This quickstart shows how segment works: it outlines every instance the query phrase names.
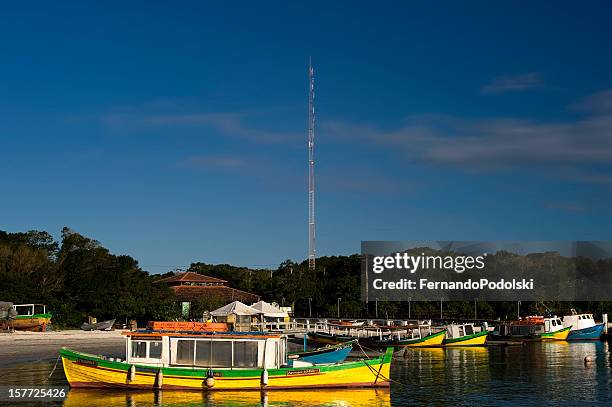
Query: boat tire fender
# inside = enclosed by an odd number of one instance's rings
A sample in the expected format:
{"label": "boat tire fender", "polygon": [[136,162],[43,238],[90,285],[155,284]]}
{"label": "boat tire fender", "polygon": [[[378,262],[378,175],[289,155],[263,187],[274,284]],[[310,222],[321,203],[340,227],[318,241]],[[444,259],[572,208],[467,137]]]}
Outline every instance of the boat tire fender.
{"label": "boat tire fender", "polygon": [[161,368],[160,368],[157,373],[156,377],[155,386],[156,389],[162,389],[163,385],[163,373]]}
{"label": "boat tire fender", "polygon": [[135,380],[136,370],[135,365],[132,364],[129,369],[128,372],[128,383],[133,381]]}
{"label": "boat tire fender", "polygon": [[264,369],[262,373],[261,380],[261,384],[262,386],[266,386],[268,385],[268,381],[269,377],[267,369]]}
{"label": "boat tire fender", "polygon": [[208,369],[207,374],[207,376],[204,383],[207,388],[211,388],[214,387],[215,383],[214,375],[212,369]]}

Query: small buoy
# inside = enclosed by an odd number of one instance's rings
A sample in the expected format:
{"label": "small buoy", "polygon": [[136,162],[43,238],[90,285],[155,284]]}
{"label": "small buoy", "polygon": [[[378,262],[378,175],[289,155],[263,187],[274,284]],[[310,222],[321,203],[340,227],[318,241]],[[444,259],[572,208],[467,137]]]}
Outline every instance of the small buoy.
{"label": "small buoy", "polygon": [[593,357],[589,355],[586,355],[584,359],[584,363],[586,364],[590,363],[594,361]]}
{"label": "small buoy", "polygon": [[263,386],[267,386],[268,384],[268,372],[267,370],[263,370],[261,378],[261,383]]}

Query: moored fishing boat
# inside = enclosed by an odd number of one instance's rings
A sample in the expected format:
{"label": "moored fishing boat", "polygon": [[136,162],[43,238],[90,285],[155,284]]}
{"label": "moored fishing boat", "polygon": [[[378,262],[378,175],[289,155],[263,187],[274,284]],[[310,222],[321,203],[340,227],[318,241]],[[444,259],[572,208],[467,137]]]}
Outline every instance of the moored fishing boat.
{"label": "moored fishing boat", "polygon": [[551,315],[549,316],[529,316],[517,322],[518,324],[529,325],[534,325],[536,334],[540,335],[541,339],[545,341],[555,340],[562,341],[566,340],[570,332],[571,326],[567,327],[564,327],[561,320],[557,316]]}
{"label": "moored fishing boat", "polygon": [[567,340],[599,340],[603,334],[604,328],[604,323],[596,324],[592,314],[578,314],[575,309],[571,309],[572,314],[563,317],[563,327],[571,327]]}
{"label": "moored fishing boat", "polygon": [[490,332],[487,341],[490,343],[510,343],[533,342],[542,341],[542,335],[536,332],[536,325],[530,324],[519,324],[515,322],[505,322],[498,324],[493,332]]}
{"label": "moored fishing boat", "polygon": [[287,336],[262,333],[207,333],[203,332],[181,333],[136,331],[125,332],[127,356],[124,362],[61,348],[60,353],[66,377],[71,387],[145,389],[242,390],[317,388],[332,387],[389,387],[389,373],[393,350],[389,347],[382,356],[371,359],[317,366],[299,367],[289,367],[287,356]]}
{"label": "moored fishing boat", "polygon": [[324,346],[324,347],[309,351],[295,352],[290,352],[287,356],[293,367],[336,363],[343,362],[348,356],[357,340],[353,340],[344,343]]}
{"label": "moored fishing boat", "polygon": [[446,330],[422,336],[418,330],[413,330],[411,337],[392,337],[380,339],[375,339],[368,343],[370,346],[378,348],[383,348],[391,346],[395,348],[416,347],[436,347],[441,346],[446,334]]}
{"label": "moored fishing boat", "polygon": [[325,332],[307,332],[307,340],[315,343],[326,344],[339,344],[354,340],[355,338],[351,336],[347,335],[334,334]]}
{"label": "moored fishing boat", "polygon": [[463,346],[483,346],[487,339],[488,331],[484,330],[480,332],[475,331],[473,324],[452,324],[448,326],[447,325],[446,336],[441,344],[446,347]]}
{"label": "moored fishing boat", "polygon": [[335,320],[330,320],[329,323],[330,325],[334,325],[342,327],[360,327],[365,325],[365,321],[361,321],[353,320],[349,321]]}

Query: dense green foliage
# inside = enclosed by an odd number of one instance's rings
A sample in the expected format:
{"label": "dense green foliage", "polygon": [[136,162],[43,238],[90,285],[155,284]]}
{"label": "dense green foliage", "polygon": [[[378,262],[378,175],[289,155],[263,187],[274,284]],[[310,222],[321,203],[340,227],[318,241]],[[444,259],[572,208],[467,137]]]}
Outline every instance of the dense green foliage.
{"label": "dense green foliage", "polygon": [[43,303],[49,305],[56,326],[78,326],[86,320],[88,315],[96,316],[100,320],[115,318],[119,320],[130,319],[169,319],[178,316],[172,293],[166,288],[152,285],[153,277],[138,267],[137,261],[130,257],[113,255],[96,241],[64,228],[62,232],[61,245],[53,241],[53,237],[46,232],[7,233],[0,230],[0,299],[17,303]]}
{"label": "dense green foliage", "polygon": [[[162,285],[153,284],[154,280],[164,276],[150,274],[140,268],[137,261],[129,256],[112,254],[96,241],[64,227],[59,244],[46,232],[7,233],[0,230],[0,301],[10,301],[16,303],[44,303],[49,305],[56,326],[79,326],[90,314],[100,320],[114,318],[121,320],[168,320],[178,318],[181,310],[171,291]],[[361,300],[361,255],[324,257],[317,259],[317,270],[309,271],[307,262],[297,263],[287,260],[275,270],[258,270],[224,264],[218,265],[195,263],[188,270],[227,280],[230,286],[261,295],[265,300],[294,308],[296,316],[337,316],[339,310],[341,317],[419,318],[440,318],[440,302],[391,302],[366,303]],[[599,314],[612,310],[611,303],[601,302],[580,303],[554,302],[543,303],[527,302],[521,304],[521,314],[543,313],[546,307],[558,314],[563,314],[574,308]],[[517,302],[478,302],[476,315],[479,319],[516,318]],[[474,302],[444,302],[442,313],[444,319],[474,318]],[[205,299],[192,305],[193,315],[224,305],[213,299]],[[499,261],[513,261],[511,257],[503,254]],[[550,263],[560,260],[554,257],[543,259]]]}

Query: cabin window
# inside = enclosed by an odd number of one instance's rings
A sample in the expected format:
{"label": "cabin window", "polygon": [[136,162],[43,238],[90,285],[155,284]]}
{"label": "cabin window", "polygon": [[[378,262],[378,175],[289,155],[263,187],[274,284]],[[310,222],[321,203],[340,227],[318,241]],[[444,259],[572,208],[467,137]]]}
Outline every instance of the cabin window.
{"label": "cabin window", "polygon": [[149,358],[161,359],[162,349],[162,342],[160,341],[152,341],[150,342],[149,343]]}
{"label": "cabin window", "polygon": [[132,341],[132,350],[131,357],[136,358],[146,358],[147,356],[147,342],[145,341]]}
{"label": "cabin window", "polygon": [[27,316],[32,315],[32,309],[30,306],[26,306],[24,307],[14,307],[17,312],[18,315],[25,315]]}
{"label": "cabin window", "polygon": [[211,358],[211,367],[217,367],[232,366],[232,341],[215,341],[211,343],[212,347]]}
{"label": "cabin window", "polygon": [[474,327],[471,325],[466,325],[465,328],[465,335],[473,335],[474,333]]}
{"label": "cabin window", "polygon": [[257,367],[258,346],[257,342],[236,341],[234,344],[234,365],[237,367]]}
{"label": "cabin window", "polygon": [[211,341],[196,341],[196,349],[195,364],[199,366],[210,366],[211,348]]}
{"label": "cabin window", "polygon": [[194,340],[178,340],[177,345],[176,360],[176,364],[193,365],[194,359]]}

